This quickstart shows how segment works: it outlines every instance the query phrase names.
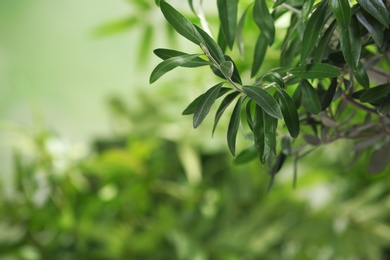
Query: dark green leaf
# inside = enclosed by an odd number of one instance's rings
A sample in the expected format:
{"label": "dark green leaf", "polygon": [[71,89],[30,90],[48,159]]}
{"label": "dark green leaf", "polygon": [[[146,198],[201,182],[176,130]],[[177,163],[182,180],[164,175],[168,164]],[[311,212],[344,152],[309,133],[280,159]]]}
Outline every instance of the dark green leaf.
{"label": "dark green leaf", "polygon": [[289,95],[282,89],[276,89],[278,90],[277,95],[277,99],[281,108],[285,123],[291,136],[295,138],[299,135],[300,129],[299,117],[298,114],[297,109],[293,101]]}
{"label": "dark green leaf", "polygon": [[333,99],[336,91],[337,85],[337,78],[333,78],[330,85],[328,89],[322,97],[321,100],[321,111],[325,110],[328,106],[329,107],[332,102]]}
{"label": "dark green leaf", "polygon": [[238,96],[239,92],[236,91],[226,96],[222,101],[215,115],[214,123],[212,131],[212,135],[213,135],[220,119],[222,115],[226,109],[237,96]]}
{"label": "dark green leaf", "polygon": [[374,17],[381,23],[386,27],[389,27],[390,23],[389,13],[388,12],[382,0],[358,0],[358,2],[362,8]]}
{"label": "dark green leaf", "polygon": [[367,89],[360,97],[360,101],[363,102],[374,102],[386,96],[390,93],[390,83],[386,83],[386,84],[379,85],[373,88]]}
{"label": "dark green leaf", "polygon": [[234,69],[233,63],[230,61],[225,61],[220,64],[221,71],[222,73],[225,77],[227,79],[232,77]]}
{"label": "dark green leaf", "polygon": [[236,34],[237,22],[238,0],[217,0],[217,4],[219,16],[221,24],[221,27],[228,45],[232,50]]}
{"label": "dark green leaf", "polygon": [[288,0],[277,0],[273,6],[274,9],[279,6],[286,2]]}
{"label": "dark green leaf", "polygon": [[278,72],[270,71],[259,77],[261,78],[256,79],[256,84],[261,84],[265,82],[274,82],[282,88],[284,88],[285,84],[283,78]]}
{"label": "dark green leaf", "polygon": [[323,60],[331,38],[332,37],[337,24],[335,20],[326,30],[323,36],[321,37],[319,42],[314,52],[313,59],[313,63],[319,63]]}
{"label": "dark green leaf", "polygon": [[166,73],[174,69],[175,68],[184,64],[199,56],[198,54],[188,55],[189,54],[186,55],[178,56],[170,58],[166,60],[165,60],[156,66],[156,67],[152,72],[149,81],[151,83],[155,82],[157,80]]}
{"label": "dark green leaf", "polygon": [[355,69],[357,68],[360,58],[362,46],[360,36],[359,25],[357,20],[354,15],[351,19],[350,27],[347,29],[340,29],[340,37],[341,47],[345,61],[350,68]]}
{"label": "dark green leaf", "polygon": [[258,156],[257,153],[255,146],[250,146],[239,153],[236,157],[234,161],[234,164],[239,165],[241,165],[249,162],[253,160]]}
{"label": "dark green leaf", "polygon": [[204,94],[199,101],[195,109],[193,120],[193,127],[196,128],[201,124],[209,112],[211,107],[214,103],[223,84],[224,83],[219,83],[211,88],[206,92]]}
{"label": "dark green leaf", "polygon": [[271,174],[271,179],[269,185],[268,184],[268,189],[269,191],[271,187],[272,189],[273,182],[275,175],[279,172],[283,165],[285,161],[287,156],[283,153],[281,151],[277,157],[275,162],[271,169],[269,171],[270,176]]}
{"label": "dark green leaf", "polygon": [[202,94],[192,101],[182,113],[182,115],[189,115],[194,114],[195,110],[196,107],[200,100],[204,94]]}
{"label": "dark green leaf", "polygon": [[172,25],[177,32],[189,40],[198,45],[204,42],[203,38],[195,27],[190,21],[171,6],[171,5],[164,1],[161,1],[160,6],[162,12],[167,21]]}
{"label": "dark green leaf", "polygon": [[249,86],[245,86],[244,85],[243,90],[247,96],[253,100],[257,104],[267,113],[272,117],[280,119],[284,118],[283,117],[280,108],[276,100],[265,90],[259,87]]}
{"label": "dark green leaf", "polygon": [[226,38],[223,31],[222,26],[220,26],[218,36],[217,42],[221,49],[224,54],[228,46],[227,45]]}
{"label": "dark green leaf", "polygon": [[245,111],[246,117],[246,118],[248,125],[252,132],[253,132],[253,126],[252,109],[252,103],[253,103],[251,99],[249,99],[246,105]]}
{"label": "dark green leaf", "polygon": [[254,5],[253,14],[255,22],[260,29],[262,33],[265,37],[268,43],[268,45],[272,45],[274,41],[275,35],[275,29],[274,20],[272,16],[269,11],[268,7],[265,0],[255,0]]}
{"label": "dark green leaf", "polygon": [[[232,81],[241,85],[242,85],[242,83],[240,75],[236,66],[234,62],[229,56],[225,55],[225,59],[233,63],[234,69],[232,77],[231,76]],[[211,66],[211,70],[212,70],[214,74],[221,78],[226,79],[224,75],[223,75],[221,71],[214,66]]]}
{"label": "dark green leaf", "polygon": [[263,110],[260,106],[256,105],[254,120],[254,124],[253,129],[255,146],[260,160],[263,165],[267,161],[273,150],[276,142],[276,132],[277,124],[278,120],[271,116]]}
{"label": "dark green leaf", "polygon": [[376,44],[380,47],[383,45],[384,37],[384,29],[382,24],[380,23],[369,14],[366,12],[362,10],[361,10],[356,13],[356,15],[359,21],[368,31],[371,35]]}
{"label": "dark green leaf", "polygon": [[301,106],[302,100],[302,90],[301,85],[298,85],[292,97],[292,98],[297,109]]}
{"label": "dark green leaf", "polygon": [[207,49],[208,52],[218,63],[219,64],[226,60],[223,52],[219,46],[214,40],[214,39],[209,36],[205,31],[198,27],[199,26],[194,25],[196,29],[200,35],[203,39],[203,44]]}
{"label": "dark green leaf", "polygon": [[360,62],[359,62],[357,67],[354,71],[353,69],[353,73],[357,81],[365,88],[369,88],[369,78],[363,64]]}
{"label": "dark green leaf", "polygon": [[316,92],[312,85],[306,80],[302,80],[300,84],[302,91],[303,104],[304,104],[308,111],[314,114],[319,114],[321,110],[321,106],[320,101]]}
{"label": "dark green leaf", "polygon": [[253,60],[251,73],[251,77],[254,77],[259,70],[263,62],[267,49],[268,45],[267,44],[267,40],[263,33],[261,33],[258,38],[257,41],[255,48],[254,56]]}
{"label": "dark green leaf", "polygon": [[236,139],[238,130],[239,128],[240,121],[240,117],[241,113],[240,113],[242,101],[241,97],[237,102],[232,114],[228,127],[227,137],[227,141],[229,149],[233,156],[235,156]]}
{"label": "dark green leaf", "polygon": [[294,68],[289,71],[291,73],[295,76],[304,79],[311,79],[330,78],[337,77],[341,74],[340,73],[337,69],[332,66],[328,64],[311,64],[307,65],[302,65]]}
{"label": "dark green leaf", "polygon": [[[204,94],[203,94],[199,96],[194,100],[192,101],[182,113],[182,115],[189,115],[194,114],[195,110],[196,107],[200,100]],[[227,92],[231,90],[231,88],[227,88],[223,87],[224,88],[221,88],[218,94],[217,98],[221,97],[222,96],[227,93]]]}
{"label": "dark green leaf", "polygon": [[328,0],[323,0],[318,6],[307,22],[303,35],[301,53],[301,60],[302,62],[306,60],[306,59],[310,54],[316,44],[318,38],[321,32],[323,26],[328,3]]}
{"label": "dark green leaf", "polygon": [[[174,50],[167,49],[163,49],[159,48],[161,49],[155,49],[154,51],[155,55],[164,60],[174,57],[185,55],[189,55],[189,54],[182,52]],[[186,63],[180,66],[184,67],[188,67],[191,68],[203,66],[213,64],[199,57],[197,57]]]}
{"label": "dark green leaf", "polygon": [[342,29],[346,29],[349,27],[351,16],[351,9],[348,0],[331,0],[331,5],[333,12],[334,15],[337,21],[337,22]]}

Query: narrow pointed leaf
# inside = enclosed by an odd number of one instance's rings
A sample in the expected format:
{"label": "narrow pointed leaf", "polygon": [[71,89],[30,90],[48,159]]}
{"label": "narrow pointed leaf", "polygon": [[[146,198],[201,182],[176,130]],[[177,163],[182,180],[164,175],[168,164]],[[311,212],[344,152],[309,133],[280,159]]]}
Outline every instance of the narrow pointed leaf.
{"label": "narrow pointed leaf", "polygon": [[239,128],[240,121],[240,117],[241,113],[240,112],[242,103],[242,99],[240,97],[237,102],[232,114],[228,127],[227,136],[227,141],[229,149],[233,156],[235,156],[236,142],[237,133]]}
{"label": "narrow pointed leaf", "polygon": [[[174,57],[185,55],[190,55],[190,54],[174,50],[168,49],[164,49],[160,48],[154,50],[155,55],[164,60]],[[196,57],[190,61],[180,66],[183,67],[187,67],[191,68],[209,65],[213,64],[199,57]]]}
{"label": "narrow pointed leaf", "polygon": [[351,16],[351,9],[348,0],[331,0],[331,5],[333,12],[334,15],[337,21],[337,22],[342,29],[346,29],[349,27]]}
{"label": "narrow pointed leaf", "polygon": [[299,134],[300,130],[300,126],[298,112],[293,100],[291,98],[283,89],[278,89],[277,95],[277,99],[281,108],[284,120],[290,134],[293,138],[296,138]]}
{"label": "narrow pointed leaf", "polygon": [[312,85],[306,80],[302,80],[300,84],[302,91],[303,104],[304,104],[308,111],[314,114],[319,114],[321,110],[321,106],[320,101],[316,92]]}
{"label": "narrow pointed leaf", "polygon": [[363,102],[374,102],[390,94],[390,83],[386,83],[386,84],[379,85],[373,88],[368,89],[365,91],[363,93],[360,97],[360,101]]}
{"label": "narrow pointed leaf", "polygon": [[245,111],[246,119],[248,125],[252,132],[253,132],[253,125],[252,108],[252,101],[253,100],[249,99],[246,105]]}
{"label": "narrow pointed leaf", "polygon": [[228,45],[226,41],[226,37],[225,37],[221,24],[219,30],[218,35],[217,42],[220,47],[223,53],[224,51],[224,54],[226,50],[228,46]]}
{"label": "narrow pointed leaf", "polygon": [[303,35],[301,53],[301,61],[305,61],[306,59],[310,54],[316,44],[316,43],[321,32],[323,26],[328,3],[328,2],[329,1],[326,0],[322,1],[314,12],[308,20]]}
{"label": "narrow pointed leaf", "polygon": [[357,81],[365,88],[369,88],[370,83],[369,82],[369,78],[363,64],[360,62],[359,62],[357,67],[354,71],[353,69],[353,73]]}
{"label": "narrow pointed leaf", "polygon": [[239,153],[234,160],[234,164],[237,165],[241,165],[249,162],[257,158],[258,156],[255,146],[251,146],[249,147],[248,147]]}
{"label": "narrow pointed leaf", "polygon": [[328,46],[337,24],[335,20],[326,30],[323,35],[320,39],[316,48],[314,52],[313,59],[313,63],[321,63],[327,50]]}
{"label": "narrow pointed leaf", "polygon": [[224,83],[220,83],[207,90],[204,94],[200,99],[195,109],[193,120],[193,127],[196,128],[201,124],[209,112],[211,107],[214,103],[223,84]]}
{"label": "narrow pointed leaf", "polygon": [[[182,113],[182,115],[189,115],[194,114],[195,110],[196,107],[200,100],[204,94],[203,94],[199,96],[194,100],[192,101]],[[217,98],[221,97],[222,96],[227,93],[227,92],[231,90],[231,88],[228,88],[222,87],[219,92]]]}
{"label": "narrow pointed leaf", "polygon": [[234,70],[234,66],[232,62],[230,61],[226,61],[220,64],[221,70],[221,71],[225,77],[227,79],[232,77]]}
{"label": "narrow pointed leaf", "polygon": [[371,35],[376,44],[380,47],[383,45],[384,37],[384,28],[382,24],[369,14],[367,12],[360,10],[356,15],[359,21],[368,31]]}
{"label": "narrow pointed leaf", "polygon": [[302,100],[302,88],[300,83],[295,90],[293,95],[292,98],[293,101],[297,109],[301,106]]}
{"label": "narrow pointed leaf", "polygon": [[211,36],[206,33],[206,32],[196,25],[194,25],[195,29],[198,31],[199,35],[203,38],[203,42],[202,44],[206,46],[207,50],[209,53],[219,64],[226,60],[223,52],[220,47],[214,40]]}
{"label": "narrow pointed leaf", "polygon": [[232,49],[236,35],[237,23],[238,0],[217,0],[217,4],[220,22],[221,22],[221,27],[223,31],[225,38],[230,49]]}
{"label": "narrow pointed leaf", "polygon": [[212,135],[213,135],[220,119],[226,109],[238,95],[240,93],[236,91],[236,92],[231,93],[224,98],[221,103],[215,115],[213,128],[212,131]]}
{"label": "narrow pointed leaf", "polygon": [[255,146],[261,163],[265,163],[271,154],[274,148],[276,141],[276,132],[277,124],[278,120],[272,117],[265,112],[260,106],[256,105],[254,120],[254,130],[253,128]]}
{"label": "narrow pointed leaf", "polygon": [[268,47],[267,42],[267,40],[263,33],[261,33],[258,38],[256,44],[255,49],[252,66],[251,73],[251,77],[253,77],[256,75],[260,68],[263,62]]}
{"label": "narrow pointed leaf", "polygon": [[265,0],[255,0],[254,4],[253,13],[254,18],[255,22],[260,29],[262,33],[265,37],[268,43],[268,45],[272,45],[274,41],[275,35],[275,29],[274,20],[272,16],[269,11],[268,7]]}
{"label": "narrow pointed leaf", "polygon": [[351,26],[347,29],[341,29],[340,32],[340,37],[341,47],[345,61],[350,68],[355,69],[357,68],[360,58],[362,46],[360,37],[359,24],[356,18],[357,17],[352,17],[350,25]]}
{"label": "narrow pointed leaf", "polygon": [[170,58],[166,60],[165,60],[156,66],[156,67],[152,72],[149,81],[151,83],[153,83],[159,79],[163,75],[177,67],[189,62],[200,55],[196,54],[191,55],[187,54],[188,55],[183,55]]}
{"label": "narrow pointed leaf", "polygon": [[358,2],[363,9],[373,16],[377,20],[385,26],[389,28],[390,22],[389,14],[382,0],[358,0]]}
{"label": "narrow pointed leaf", "polygon": [[283,117],[282,113],[278,104],[276,100],[265,90],[261,88],[252,86],[244,86],[243,89],[244,93],[263,109],[267,113],[272,117],[279,119],[282,119]]}
{"label": "narrow pointed leaf", "polygon": [[291,73],[295,76],[299,78],[306,79],[311,79],[330,78],[337,77],[341,74],[340,73],[337,69],[332,66],[328,64],[311,64],[307,65],[302,65],[294,68],[289,71]]}
{"label": "narrow pointed leaf", "polygon": [[[242,85],[242,81],[240,75],[236,66],[234,62],[229,56],[225,55],[225,59],[228,61],[232,62],[233,64],[234,69],[233,73],[231,77],[232,81],[241,85]],[[212,70],[214,74],[221,78],[226,79],[225,75],[217,68],[215,66],[211,66],[211,70]]]}
{"label": "narrow pointed leaf", "polygon": [[171,5],[164,1],[161,1],[160,6],[162,12],[167,21],[171,24],[178,33],[192,42],[198,45],[203,42],[203,38],[193,24],[185,17],[171,6]]}

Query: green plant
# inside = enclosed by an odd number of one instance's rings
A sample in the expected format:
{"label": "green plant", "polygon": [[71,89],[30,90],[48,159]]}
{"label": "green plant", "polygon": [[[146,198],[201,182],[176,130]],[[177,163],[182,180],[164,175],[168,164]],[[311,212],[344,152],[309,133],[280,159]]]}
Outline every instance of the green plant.
{"label": "green plant", "polygon": [[[287,158],[294,157],[295,162],[318,146],[342,139],[354,140],[353,150],[357,157],[367,150],[371,155],[370,173],[378,173],[385,169],[389,160],[390,140],[390,85],[389,80],[390,56],[389,1],[375,0],[350,1],[346,0],[280,0],[276,1],[258,0],[253,1],[217,0],[218,20],[209,27],[202,7],[202,1],[188,0],[189,5],[202,25],[202,29],[165,1],[156,1],[169,24],[181,35],[198,46],[202,52],[195,55],[169,49],[157,49],[153,52],[163,60],[151,73],[149,83],[153,83],[166,73],[178,67],[192,68],[206,66],[218,77],[223,79],[193,101],[184,111],[183,115],[193,115],[193,127],[197,128],[209,113],[217,99],[223,99],[215,113],[213,132],[226,109],[235,102],[227,129],[227,143],[230,151],[238,163],[259,158],[262,164],[268,164],[271,177],[280,170]],[[239,129],[253,144],[237,154],[236,141]],[[264,69],[268,49],[280,55],[278,66]],[[219,28],[217,41],[212,37],[210,30],[213,26]],[[275,26],[280,20],[287,25],[283,29]]]}

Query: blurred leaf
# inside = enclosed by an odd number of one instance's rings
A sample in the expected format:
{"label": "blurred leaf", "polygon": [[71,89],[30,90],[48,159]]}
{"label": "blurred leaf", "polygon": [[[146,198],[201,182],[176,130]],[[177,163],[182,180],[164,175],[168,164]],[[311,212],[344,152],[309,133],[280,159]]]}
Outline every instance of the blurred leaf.
{"label": "blurred leaf", "polygon": [[300,78],[303,79],[309,79],[330,78],[337,77],[341,74],[340,73],[337,69],[330,65],[319,63],[321,64],[316,64],[302,65],[294,68],[289,71],[291,73],[295,76]]}
{"label": "blurred leaf", "polygon": [[389,14],[383,1],[381,0],[358,0],[358,2],[363,9],[373,16],[377,20],[384,25],[384,26],[389,27],[390,23]]}
{"label": "blurred leaf", "polygon": [[257,151],[254,145],[249,147],[248,147],[239,153],[234,160],[234,164],[239,165],[241,165],[249,162],[257,158],[258,156]]}
{"label": "blurred leaf", "polygon": [[267,113],[258,105],[256,105],[254,120],[253,131],[255,144],[259,158],[262,164],[263,164],[267,161],[273,150],[276,142],[276,132],[277,124],[278,120]]}
{"label": "blurred leaf", "polygon": [[283,117],[280,108],[276,100],[265,90],[259,87],[249,86],[245,86],[244,85],[243,90],[247,96],[253,100],[257,104],[268,114],[272,117],[280,119],[284,118]]}
{"label": "blurred leaf", "polygon": [[331,104],[333,100],[334,96],[336,92],[337,84],[337,78],[333,78],[331,81],[331,84],[330,84],[328,89],[322,97],[321,100],[321,111],[322,111],[329,107]]}
{"label": "blurred leaf", "polygon": [[312,9],[314,4],[314,0],[304,0],[302,8],[302,20],[305,21],[306,21],[313,9]]}
{"label": "blurred leaf", "polygon": [[345,61],[350,68],[355,69],[357,68],[360,58],[362,45],[361,44],[360,34],[359,27],[359,23],[354,15],[351,19],[350,27],[347,29],[340,29],[340,37],[341,47]]}
{"label": "blurred leaf", "polygon": [[328,0],[325,0],[321,2],[320,3],[307,22],[306,27],[304,31],[302,42],[301,55],[301,62],[305,61],[306,59],[310,54],[316,44],[318,38],[321,32],[323,26],[328,3]]}
{"label": "blurred leaf", "polygon": [[274,8],[274,9],[279,6],[286,2],[288,0],[279,0],[275,1],[275,2],[272,8]]}
{"label": "blurred leaf", "polygon": [[369,102],[374,102],[386,96],[390,93],[390,83],[386,83],[386,84],[379,85],[373,88],[368,89],[364,91],[360,97],[360,101],[362,102],[366,102],[371,103]]}
{"label": "blurred leaf", "polygon": [[331,0],[331,5],[333,12],[338,24],[342,29],[346,29],[349,27],[351,16],[351,12],[349,2],[348,0]]}
{"label": "blurred leaf", "polygon": [[376,44],[380,47],[383,45],[384,37],[384,30],[383,25],[366,12],[362,10],[359,10],[356,14],[357,17],[359,21],[368,31],[371,35]]}
{"label": "blurred leaf", "polygon": [[272,188],[275,176],[280,170],[284,164],[285,161],[287,156],[283,153],[281,151],[277,157],[275,162],[271,169],[270,169],[268,173],[272,176],[271,177],[268,187],[268,192]]}
{"label": "blurred leaf", "polygon": [[321,140],[316,136],[310,135],[304,135],[303,137],[306,142],[314,146],[317,146],[321,144]]}
{"label": "blurred leaf", "polygon": [[[174,57],[185,55],[190,55],[190,54],[174,50],[166,49],[159,48],[154,50],[155,55],[164,60]],[[191,68],[203,66],[208,65],[209,65],[213,64],[199,57],[197,57],[192,60],[182,65],[182,67],[187,67]]]}
{"label": "blurred leaf", "polygon": [[238,1],[239,0],[217,0],[217,4],[220,22],[221,22],[221,27],[226,40],[229,47],[232,49],[236,35],[237,23]]}
{"label": "blurred leaf", "polygon": [[235,156],[236,140],[238,130],[240,122],[240,117],[241,113],[240,113],[242,102],[242,98],[239,98],[237,102],[232,114],[228,127],[227,136],[227,141],[229,149],[233,156]]}
{"label": "blurred leaf", "polygon": [[139,18],[136,16],[133,16],[129,17],[107,23],[100,26],[94,30],[94,34],[99,37],[106,36],[117,33],[120,33],[131,29],[139,22]]}
{"label": "blurred leaf", "polygon": [[221,71],[224,75],[226,79],[231,78],[233,74],[234,68],[233,63],[230,61],[225,61],[220,64],[221,70]]}
{"label": "blurred leaf", "polygon": [[274,41],[275,35],[275,29],[274,20],[272,16],[269,11],[268,7],[265,0],[255,0],[254,4],[253,13],[254,18],[255,22],[260,29],[262,34],[264,34],[265,37],[268,43],[268,45],[272,45]]}
{"label": "blurred leaf", "polygon": [[211,107],[214,103],[223,84],[224,83],[220,83],[207,90],[201,98],[196,106],[194,113],[193,122],[193,127],[196,128],[201,124],[209,112]]}
{"label": "blurred leaf", "polygon": [[304,104],[308,111],[314,114],[319,114],[321,110],[321,104],[317,94],[315,90],[311,84],[306,80],[302,80],[300,84],[302,91],[303,104]]}
{"label": "blurred leaf", "polygon": [[368,169],[370,174],[375,174],[379,173],[384,170],[389,163],[390,146],[390,142],[386,142],[381,148],[374,151],[371,155],[371,157],[369,165],[369,169]]}
{"label": "blurred leaf", "polygon": [[175,29],[178,33],[192,42],[198,45],[203,42],[203,38],[195,27],[190,21],[171,6],[171,5],[164,1],[160,1],[160,7],[163,14],[166,19]]}
{"label": "blurred leaf", "polygon": [[256,43],[254,55],[253,60],[251,73],[251,77],[253,77],[256,75],[260,68],[263,62],[268,47],[267,42],[267,40],[263,33],[261,33],[258,38]]}
{"label": "blurred leaf", "polygon": [[365,88],[369,88],[369,84],[370,84],[368,75],[367,74],[366,70],[364,67],[363,63],[359,62],[357,67],[354,71],[353,69],[353,73],[357,81]]}
{"label": "blurred leaf", "polygon": [[236,91],[232,93],[231,93],[224,98],[221,103],[216,113],[213,126],[212,135],[214,134],[216,127],[219,121],[219,120],[226,109],[231,103],[240,93]]}
{"label": "blurred leaf", "polygon": [[243,34],[243,30],[245,23],[246,18],[248,11],[250,8],[252,4],[250,4],[245,10],[240,19],[237,28],[236,39],[237,45],[239,52],[242,57],[244,56],[244,45]]}
{"label": "blurred leaf", "polygon": [[166,60],[165,60],[156,66],[156,67],[152,72],[149,80],[150,84],[155,82],[156,81],[162,76],[168,72],[179,66],[180,66],[190,61],[199,56],[199,54],[185,54],[187,55],[183,55],[170,58]]}
{"label": "blurred leaf", "polygon": [[277,99],[281,108],[281,111],[283,115],[284,120],[290,134],[293,138],[295,138],[299,135],[300,129],[299,117],[297,111],[297,109],[293,101],[289,95],[282,89],[277,89]]}
{"label": "blurred leaf", "polygon": [[146,64],[147,59],[149,56],[150,51],[153,39],[153,27],[150,25],[149,25],[144,29],[142,38],[141,40],[142,44],[140,45],[140,49],[138,55],[138,59],[139,63],[144,64]]}

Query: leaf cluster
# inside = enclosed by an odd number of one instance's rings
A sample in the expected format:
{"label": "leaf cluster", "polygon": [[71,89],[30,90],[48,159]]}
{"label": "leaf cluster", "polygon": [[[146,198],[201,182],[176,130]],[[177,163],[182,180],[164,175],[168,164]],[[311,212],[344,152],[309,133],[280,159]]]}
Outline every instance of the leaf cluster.
{"label": "leaf cluster", "polygon": [[[202,28],[193,23],[166,1],[160,1],[159,6],[165,18],[175,31],[199,47],[201,51],[199,54],[188,54],[174,50],[162,49],[155,50],[156,55],[164,60],[151,72],[150,83],[154,82],[167,72],[179,66],[192,68],[202,66],[209,66],[214,74],[223,80],[198,97],[184,110],[183,115],[193,115],[195,128],[199,126],[210,112],[211,108],[218,99],[222,99],[214,117],[213,133],[220,119],[230,104],[235,103],[227,129],[227,142],[230,152],[240,162],[258,157],[262,164],[268,164],[271,176],[275,175],[288,157],[295,156],[295,161],[321,144],[326,144],[341,139],[353,139],[358,146],[374,137],[376,142],[368,142],[367,148],[373,148],[372,160],[385,162],[377,165],[386,165],[388,158],[377,155],[381,149],[386,149],[390,141],[390,84],[388,83],[390,75],[386,70],[390,67],[389,57],[390,35],[389,1],[376,0],[372,1],[360,0],[355,3],[344,0],[324,0],[317,2],[310,0],[297,1],[279,0],[275,2],[264,0],[256,0],[243,4],[235,0],[217,0],[218,16],[220,24],[219,35],[216,42],[202,22]],[[237,59],[231,57],[236,46],[241,54],[248,43],[245,37],[244,24],[249,22],[257,26],[257,41],[252,52],[254,58],[250,61],[245,61],[250,69],[251,80],[244,83],[242,79],[247,72],[236,66]],[[280,67],[263,72],[261,68],[268,50],[271,46],[280,50]],[[236,141],[240,125],[244,135],[253,141],[253,145],[237,154],[236,149]],[[282,17],[290,19],[283,39],[276,35],[276,22]],[[369,168],[372,173],[383,170],[384,166]],[[189,1],[191,8],[196,13],[193,1]],[[356,148],[356,157],[360,154]]]}

